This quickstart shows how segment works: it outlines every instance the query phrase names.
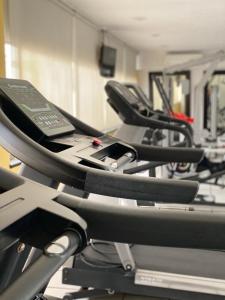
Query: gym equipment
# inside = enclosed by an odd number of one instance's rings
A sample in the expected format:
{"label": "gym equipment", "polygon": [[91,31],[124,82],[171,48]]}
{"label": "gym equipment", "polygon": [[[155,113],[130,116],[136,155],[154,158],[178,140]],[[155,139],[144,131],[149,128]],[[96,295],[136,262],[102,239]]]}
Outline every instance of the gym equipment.
{"label": "gym equipment", "polygon": [[[118,139],[105,134],[90,127],[49,102],[27,81],[20,80],[0,79],[0,144],[16,157],[40,174],[33,172],[28,168],[23,170],[23,174],[29,176],[39,182],[55,186],[61,182],[67,185],[75,187],[84,193],[93,193],[131,199],[138,199],[157,202],[176,202],[179,191],[183,192],[183,197],[177,201],[184,203],[191,201],[197,192],[198,184],[193,182],[162,180],[151,178],[145,178],[114,173],[128,166],[137,159],[150,161],[159,160],[181,162],[185,161],[197,162],[202,158],[203,152],[199,149],[163,148],[132,144],[126,144]],[[46,176],[41,179],[41,173]]]}
{"label": "gym equipment", "polygon": [[[202,145],[197,145],[197,147],[201,147],[204,149],[205,153],[204,159],[192,170],[193,174],[189,176],[183,177],[186,179],[196,180],[202,183],[206,182],[209,184],[215,184],[220,186],[224,188],[224,184],[220,184],[218,181],[225,173],[225,164],[224,157],[225,153],[224,148],[224,143],[220,141],[216,141],[216,124],[217,112],[216,108],[217,104],[216,97],[216,93],[215,93],[217,89],[213,86],[212,89],[212,96],[211,94],[213,104],[211,114],[211,128],[210,135]],[[176,173],[182,173],[189,172],[191,168],[191,164],[183,164],[183,166],[179,164],[170,164],[169,170],[171,179]],[[162,85],[158,77],[152,75],[164,104],[165,106],[170,107],[170,102]],[[172,108],[168,110],[168,114],[172,113]],[[213,183],[209,180],[216,179]],[[203,175],[202,177],[201,172]]]}
{"label": "gym equipment", "polygon": [[[0,168],[0,265],[1,269],[0,280],[0,300],[12,299],[23,300],[43,299],[59,300],[59,298],[51,297],[40,293],[56,270],[73,254],[77,255],[86,245],[86,236],[94,238],[98,237],[108,240],[124,242],[130,241],[147,245],[156,244],[163,246],[169,246],[174,245],[192,247],[211,247],[212,243],[219,249],[224,248],[225,242],[223,232],[225,211],[200,210],[196,207],[185,206],[180,209],[174,209],[163,207],[154,208],[120,207],[114,204],[102,204],[65,194],[4,170]],[[210,234],[200,238],[201,230],[208,227],[213,228]],[[39,255],[34,258],[33,251],[28,255],[31,246],[40,249]],[[23,268],[23,273],[18,270],[22,267],[18,263],[23,255],[27,262]],[[134,273],[126,271],[129,279],[133,278]],[[174,234],[178,222],[180,227],[181,231]],[[143,271],[139,270],[136,281],[141,279],[140,275]],[[72,279],[65,269],[65,278]],[[90,295],[97,294],[96,290],[89,291]],[[215,286],[224,282],[214,281]],[[109,295],[112,291],[108,290],[104,293]],[[82,291],[76,294],[82,297]],[[67,299],[72,295],[68,295],[63,298]],[[97,292],[103,295],[103,290]],[[162,220],[166,222],[161,226]],[[190,232],[193,233],[190,240]],[[115,272],[110,276],[115,276]],[[116,283],[112,281],[112,286]],[[161,236],[166,238],[159,238]]]}
{"label": "gym equipment", "polygon": [[[145,144],[154,143],[163,138],[162,134],[159,134],[159,131],[166,130],[173,131],[181,134],[185,137],[186,143],[189,147],[192,145],[192,129],[190,125],[182,120],[177,119],[169,117],[161,112],[157,111],[158,112],[153,111],[147,103],[145,99],[140,98],[136,96],[127,88],[123,85],[117,82],[111,80],[106,84],[105,89],[108,96],[108,102],[118,115],[124,123],[118,131],[117,130],[116,136],[127,142],[133,142],[141,144],[146,136],[150,137]],[[148,133],[150,129],[150,134]]]}
{"label": "gym equipment", "polygon": [[[182,120],[192,124],[194,120],[186,115],[181,113],[177,113],[173,111],[172,106],[171,106],[169,101],[164,101],[164,99],[167,99],[167,96],[164,90],[160,87],[161,85],[159,80],[156,75],[151,74],[151,77],[154,81],[157,87],[163,102],[163,104],[168,116]],[[153,108],[153,103],[151,102],[150,101],[141,88],[136,84],[128,83],[123,84],[139,99],[145,104],[147,105],[152,112],[153,113],[157,113],[157,112],[161,114],[164,112],[159,110],[154,111]]]}
{"label": "gym equipment", "polygon": [[[143,230],[151,240],[151,245],[168,247],[219,248],[219,243],[224,239],[218,239],[219,235],[218,226],[214,226],[216,232],[211,231],[207,236],[202,236],[202,232],[206,232],[207,226],[213,221],[216,211],[211,208],[201,208],[189,206],[170,205],[171,202],[187,203],[192,201],[197,192],[198,184],[194,182],[152,179],[114,173],[122,170],[138,158],[142,160],[189,161],[195,162],[202,158],[203,151],[196,149],[163,148],[131,144],[126,144],[118,139],[106,135],[90,127],[48,102],[32,85],[25,81],[17,80],[1,79],[0,84],[0,143],[11,153],[30,167],[23,168],[23,175],[34,179],[47,185],[58,187],[60,182],[66,184],[64,191],[74,194],[79,193],[86,198],[90,192],[103,195],[133,199],[156,202],[167,202],[168,206],[159,205],[142,209],[138,208],[132,209],[132,224],[126,234],[126,239],[111,239],[117,242],[115,246],[120,259],[120,265],[116,270],[116,282],[120,282],[123,275],[129,280],[129,290],[139,294],[139,286],[134,285],[134,279],[137,273],[135,262],[140,262],[140,257],[144,257],[148,261],[154,258],[151,248],[147,249],[136,245],[134,254],[128,244],[119,244],[125,243],[143,244]],[[98,226],[104,227],[104,222],[110,220],[112,234],[116,236],[123,226],[127,216],[123,206],[119,206],[120,214],[124,217],[117,222],[115,215],[105,214],[96,214],[96,219],[100,220]],[[104,198],[104,203],[92,202],[94,212],[98,206],[100,212],[109,207],[113,213],[115,211],[106,202],[109,198]],[[149,295],[161,295],[161,287],[166,293],[165,286],[159,287],[147,288]],[[82,252],[86,261],[81,269],[90,275],[93,268],[87,262],[87,253]],[[74,278],[74,285],[77,279],[73,277],[74,268],[64,271],[64,280]],[[178,299],[186,293],[175,291],[170,284],[168,292]],[[138,233],[139,238],[134,241],[133,237],[137,222],[144,227]],[[107,274],[103,272],[102,276],[94,279],[104,283]],[[105,236],[98,234],[92,238],[108,240]],[[86,213],[90,218],[90,224],[94,225],[93,218],[94,214]],[[144,214],[149,222],[147,227],[140,219],[144,220]],[[94,281],[93,284],[83,283],[83,286],[97,287]],[[166,257],[167,249],[164,249],[160,262]],[[95,244],[87,248],[87,252],[97,248]],[[168,270],[164,270],[159,263],[158,268],[168,275]],[[200,281],[200,274],[195,274],[199,285]],[[80,214],[81,203],[75,209]],[[181,260],[183,261],[183,252],[179,249]],[[84,207],[90,200],[83,200]],[[82,257],[79,261],[77,258],[75,263],[82,262]],[[182,194],[182,199],[178,198],[178,194]],[[178,281],[176,275],[173,284]],[[172,273],[176,274],[175,265]],[[73,196],[68,195],[67,201]],[[114,200],[114,207],[118,207]],[[159,219],[155,222],[159,212]],[[172,236],[168,233],[170,228]],[[141,213],[141,218],[136,217]],[[213,271],[209,276],[214,276]],[[190,280],[186,275],[185,280]],[[71,271],[72,277],[68,276]],[[189,257],[194,258],[195,254]],[[116,291],[120,290],[119,285]],[[111,272],[107,272],[110,277]]]}
{"label": "gym equipment", "polygon": [[[169,117],[176,118],[180,120],[187,122],[185,123],[193,124],[194,120],[194,119],[182,113],[178,113],[174,112],[166,93],[164,89],[162,84],[161,84],[160,80],[157,76],[152,74],[151,77],[152,79],[155,83],[159,93],[163,102],[164,107],[166,112]],[[192,127],[190,126],[189,126],[189,129],[193,135]]]}
{"label": "gym equipment", "polygon": [[217,52],[208,54],[196,59],[191,60],[183,63],[168,67],[163,70],[164,78],[168,74],[170,74],[184,70],[191,70],[193,76],[195,75],[195,71],[199,72],[198,68],[199,66],[204,67],[204,72],[202,72],[202,77],[195,85],[194,92],[194,96],[192,102],[192,114],[195,120],[194,124],[194,141],[197,143],[206,137],[207,133],[204,129],[204,88],[211,78],[214,72],[217,68],[219,63],[225,60],[225,51],[219,51]]}
{"label": "gym equipment", "polygon": [[[105,89],[108,96],[108,102],[114,109],[125,124],[122,127],[117,135],[124,139],[125,135],[128,143],[132,133],[132,140],[141,143],[143,137],[135,130],[146,131],[146,126],[153,126],[154,129],[162,129],[163,125],[158,121],[159,117],[165,121],[161,122],[164,124],[167,119],[173,121],[174,119],[164,115],[156,113],[153,116],[151,111],[145,116],[141,115],[141,111],[149,111],[148,106],[144,106],[144,101],[134,96],[126,87],[119,83],[114,81],[109,81],[106,85]],[[192,164],[188,163],[174,164],[170,163],[168,169],[170,178],[177,174],[187,173],[181,179],[195,180],[202,183],[206,182],[210,184],[209,180],[215,179],[214,184],[220,185],[218,182],[219,178],[225,174],[225,163],[220,161],[219,163],[212,160],[210,162],[210,156],[213,149],[210,151],[207,150],[203,160],[191,169]],[[184,121],[177,120],[179,126],[183,126],[183,123],[186,123],[186,131],[187,129],[192,137],[192,130],[190,125]],[[147,169],[148,165],[147,163],[146,165],[138,167],[138,172],[139,171]],[[161,96],[165,95],[162,92],[163,88],[158,80],[158,86],[161,86]],[[168,102],[168,99],[164,97],[164,103]],[[218,149],[214,149],[215,154]],[[192,174],[188,174],[192,170]],[[161,166],[161,163],[157,164]],[[170,124],[169,120],[168,124]]]}

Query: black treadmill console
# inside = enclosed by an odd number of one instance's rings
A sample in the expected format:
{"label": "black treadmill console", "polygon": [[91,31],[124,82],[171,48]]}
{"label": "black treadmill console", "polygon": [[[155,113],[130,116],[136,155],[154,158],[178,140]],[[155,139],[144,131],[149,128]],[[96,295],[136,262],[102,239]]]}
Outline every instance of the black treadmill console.
{"label": "black treadmill console", "polygon": [[[85,126],[76,119],[72,117],[68,117],[49,101],[28,82],[23,80],[0,79],[0,105],[5,114],[13,124],[17,126],[23,133],[27,135],[36,142],[52,152],[56,153],[67,161],[94,168],[114,171],[122,167],[135,159],[137,155],[135,149],[125,144],[114,138],[107,135],[103,135],[98,138],[94,136],[88,135],[83,130]],[[14,152],[16,157],[18,154]]]}
{"label": "black treadmill console", "polygon": [[[110,80],[107,84],[106,87],[106,91],[110,98],[109,101],[110,105],[117,111],[117,107],[119,102],[120,102],[125,104],[125,106],[129,106],[133,109],[139,113],[144,116],[149,116],[150,112],[150,111],[146,103],[143,103],[140,98],[134,95],[134,93],[129,90],[126,86],[115,81]],[[115,95],[111,98],[110,96],[111,94]],[[116,105],[115,101],[119,101]],[[121,109],[120,114],[122,111]]]}
{"label": "black treadmill console", "polygon": [[151,103],[149,99],[147,97],[143,90],[138,85],[130,83],[126,83],[124,84],[129,90],[130,91],[138,98],[139,102],[140,101],[150,109],[153,109],[153,103]]}
{"label": "black treadmill console", "polygon": [[25,118],[31,121],[34,126],[44,135],[48,137],[52,137],[66,133],[73,132],[75,129],[73,125],[58,111],[56,107],[52,104],[42,95],[28,82],[24,80],[5,79],[1,79],[0,84],[0,95],[6,99],[4,100],[10,101],[14,108],[24,115]]}
{"label": "black treadmill console", "polygon": [[139,102],[137,97],[130,91],[129,90],[128,88],[121,84],[115,81],[111,81],[107,83],[110,83],[111,88],[117,91],[118,95],[119,95],[123,98],[129,103],[132,105],[134,105],[138,103]]}

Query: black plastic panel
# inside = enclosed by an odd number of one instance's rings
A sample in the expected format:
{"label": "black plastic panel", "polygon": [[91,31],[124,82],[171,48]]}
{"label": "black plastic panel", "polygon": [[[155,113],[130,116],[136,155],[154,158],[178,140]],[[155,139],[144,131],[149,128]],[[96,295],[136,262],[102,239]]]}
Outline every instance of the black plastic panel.
{"label": "black plastic panel", "polygon": [[67,133],[76,130],[65,117],[59,112],[55,106],[45,99],[43,95],[38,92],[29,82],[22,80],[6,80],[1,80],[0,85],[0,90],[1,96],[5,97],[6,101],[9,101],[14,104],[21,113],[32,122],[41,133],[48,137],[56,136],[58,135]]}

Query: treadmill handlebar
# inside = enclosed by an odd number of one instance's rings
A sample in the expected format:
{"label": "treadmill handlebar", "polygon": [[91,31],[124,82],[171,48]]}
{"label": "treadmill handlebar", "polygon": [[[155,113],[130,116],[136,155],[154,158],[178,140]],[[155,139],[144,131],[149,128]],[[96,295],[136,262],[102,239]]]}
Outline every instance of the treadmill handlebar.
{"label": "treadmill handlebar", "polygon": [[225,249],[225,237],[224,232],[225,220],[224,216],[225,210],[209,206],[195,205],[163,205],[143,207],[118,206],[117,204],[97,202],[98,201],[85,201],[67,194],[61,194],[57,197],[56,201],[74,211],[84,218],[88,225],[88,234],[90,238],[125,243],[161,246],[166,247],[199,248],[198,249]]}
{"label": "treadmill handlebar", "polygon": [[171,125],[168,121],[162,121],[158,119],[159,114],[154,114],[150,117],[145,116],[132,107],[131,102],[133,101],[135,104],[137,99],[135,97],[125,86],[115,81],[111,80],[106,83],[105,90],[107,94],[109,103],[112,107],[123,120],[127,124],[135,125],[143,127],[148,127],[154,129],[165,129],[181,133],[184,136],[188,147],[192,146],[193,141],[192,140],[192,136],[190,132],[186,127],[182,127],[176,123]]}
{"label": "treadmill handlebar", "polygon": [[[167,122],[175,123],[179,125],[180,126],[184,126],[190,133],[192,137],[193,135],[193,129],[191,125],[187,122],[183,120],[177,119],[173,117],[167,116],[164,114],[159,114],[157,113],[159,120],[161,120]],[[156,112],[153,113],[156,114]]]}
{"label": "treadmill handlebar", "polygon": [[[6,115],[1,109],[0,112],[0,143],[6,150],[32,168],[59,182],[72,186],[90,193],[94,193],[104,195],[115,197],[119,197],[131,199],[139,199],[157,202],[175,202],[186,203],[193,200],[198,190],[198,184],[194,182],[146,178],[141,178],[137,176],[124,175],[120,175],[105,171],[92,168],[74,163],[61,157],[34,141],[20,130]],[[77,120],[71,116],[71,119]]]}
{"label": "treadmill handlebar", "polygon": [[191,147],[193,143],[192,135],[191,135],[190,131],[186,128],[182,127],[179,125],[172,124],[168,122],[164,121],[160,121],[159,119],[150,118],[143,116],[139,114],[139,116],[140,120],[139,125],[148,127],[154,129],[165,129],[167,130],[181,133],[185,138],[188,147]]}
{"label": "treadmill handlebar", "polygon": [[[115,174],[111,172],[100,170],[77,164],[63,158],[47,149],[31,139],[9,120],[2,110],[0,110],[0,143],[6,150],[29,166],[57,181],[78,188],[87,192],[116,197],[132,199],[138,199],[156,202],[173,202],[188,203],[192,201],[198,192],[198,183],[191,181],[184,181],[165,179],[141,178],[137,176],[123,175]],[[183,195],[182,199],[178,199],[177,196],[179,193]]]}
{"label": "treadmill handlebar", "polygon": [[[91,171],[87,173],[84,190],[90,193],[95,193],[115,197],[148,201],[154,202],[171,203],[189,203],[193,201],[198,191],[198,183],[193,181],[185,181],[177,180],[152,178],[148,177],[143,177],[132,175],[132,176],[123,174],[121,175],[97,170],[95,171]],[[179,193],[183,198],[178,198]]]}
{"label": "treadmill handlebar", "polygon": [[183,162],[192,163],[197,163],[202,160],[202,159],[204,155],[204,150],[200,149],[192,148],[169,147],[147,146],[148,145],[136,144],[129,144],[136,150],[138,154],[138,157],[140,160],[149,161],[174,162],[180,162],[185,163]]}
{"label": "treadmill handlebar", "polygon": [[[83,199],[62,193],[54,199],[60,204],[74,211],[87,221],[88,227],[88,233],[90,238],[105,240],[124,243],[130,243],[169,247],[176,247],[202,249],[224,249],[225,245],[224,227],[225,223],[225,210],[215,210],[211,207],[181,205],[149,207],[142,208],[138,207],[127,207],[110,204],[104,204],[94,201],[84,201]],[[19,278],[17,278],[0,296],[1,300],[15,299],[20,300],[28,300],[33,299],[36,295],[46,284],[52,276],[66,260],[80,249],[80,245],[83,241],[78,232],[67,229],[66,232],[45,247],[42,255],[33,263],[26,268]],[[208,234],[201,234],[206,231]]]}

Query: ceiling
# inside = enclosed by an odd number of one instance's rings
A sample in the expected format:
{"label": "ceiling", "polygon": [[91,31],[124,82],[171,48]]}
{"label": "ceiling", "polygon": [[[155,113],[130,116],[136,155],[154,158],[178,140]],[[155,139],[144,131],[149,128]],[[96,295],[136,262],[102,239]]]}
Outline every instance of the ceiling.
{"label": "ceiling", "polygon": [[75,10],[80,14],[98,26],[112,33],[131,46],[138,50],[156,50],[186,52],[199,51],[207,52],[225,49],[225,0],[129,0],[60,0]]}

